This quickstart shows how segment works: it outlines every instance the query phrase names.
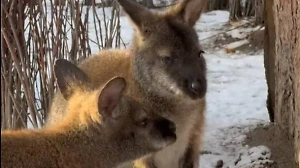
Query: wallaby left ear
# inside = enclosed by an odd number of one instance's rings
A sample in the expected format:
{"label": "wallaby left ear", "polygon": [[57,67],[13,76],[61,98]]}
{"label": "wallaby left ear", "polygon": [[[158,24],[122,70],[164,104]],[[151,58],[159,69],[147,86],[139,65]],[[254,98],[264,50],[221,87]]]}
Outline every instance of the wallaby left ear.
{"label": "wallaby left ear", "polygon": [[116,77],[112,79],[104,86],[104,87],[101,92],[98,99],[98,109],[103,118],[112,117],[113,117],[113,112],[115,108],[118,104],[122,96],[122,94],[126,86],[126,82],[124,78],[120,77]]}
{"label": "wallaby left ear", "polygon": [[139,4],[134,0],[118,0],[119,3],[127,14],[130,19],[134,25],[137,30],[141,32],[143,35],[147,29],[147,22],[149,25],[149,20],[150,22],[153,18],[154,17],[152,12],[150,11],[145,7]]}
{"label": "wallaby left ear", "polygon": [[206,8],[208,3],[208,0],[184,0],[184,1],[176,5],[175,7],[171,8],[170,13],[171,13],[176,16],[180,17],[183,21],[191,26],[194,26],[196,22],[200,17],[202,13]]}
{"label": "wallaby left ear", "polygon": [[84,89],[89,87],[90,83],[89,79],[85,73],[79,68],[74,64],[64,59],[57,59],[55,62],[54,67],[54,71],[57,84],[60,91],[63,96],[67,101],[76,89]]}

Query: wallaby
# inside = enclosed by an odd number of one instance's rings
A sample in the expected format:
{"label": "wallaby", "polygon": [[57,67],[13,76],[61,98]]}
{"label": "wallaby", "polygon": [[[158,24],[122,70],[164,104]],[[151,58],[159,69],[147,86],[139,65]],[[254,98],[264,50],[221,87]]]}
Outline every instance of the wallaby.
{"label": "wallaby", "polygon": [[1,132],[1,167],[8,168],[57,168],[111,168],[123,163],[139,158],[157,151],[175,142],[176,138],[175,130],[176,128],[174,123],[152,112],[150,107],[130,97],[123,95],[123,91],[126,85],[125,79],[120,77],[116,77],[107,82],[104,87],[92,87],[86,74],[75,65],[63,59],[56,60],[54,68],[58,86],[63,96],[67,102],[67,109],[65,117],[54,126],[36,130],[6,131]]}
{"label": "wallaby", "polygon": [[[177,130],[177,139],[175,143],[165,148],[142,160],[138,160],[134,162],[135,166],[139,168],[147,167],[168,168],[199,168],[199,154],[202,138],[202,133],[204,125],[205,97],[207,88],[206,73],[206,63],[203,56],[203,52],[199,44],[198,35],[193,27],[207,4],[207,0],[185,0],[165,11],[159,12],[151,11],[131,0],[118,0],[121,5],[133,23],[134,30],[134,37],[131,50],[105,50],[94,56],[83,61],[79,66],[89,77],[94,86],[104,83],[113,76],[120,76],[125,78],[128,82],[128,86],[125,92],[128,95],[145,100],[147,105],[153,106],[159,114],[175,122]],[[50,113],[48,117],[48,126],[52,125],[59,121],[64,115],[66,104],[60,94],[57,94],[54,99]]]}

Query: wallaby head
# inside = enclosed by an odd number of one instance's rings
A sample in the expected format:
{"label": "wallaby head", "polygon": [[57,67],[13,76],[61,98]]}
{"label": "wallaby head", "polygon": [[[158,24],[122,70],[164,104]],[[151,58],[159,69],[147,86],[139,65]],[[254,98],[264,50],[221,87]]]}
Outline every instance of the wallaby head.
{"label": "wallaby head", "polygon": [[130,0],[118,0],[125,11],[128,15],[134,26],[135,34],[133,46],[133,70],[134,76],[140,84],[141,86],[150,90],[167,96],[186,97],[196,99],[204,97],[207,88],[206,73],[206,63],[202,54],[204,53],[199,44],[198,35],[193,27],[200,16],[207,3],[207,0],[186,0],[163,12],[153,12],[138,4]]}
{"label": "wallaby head", "polygon": [[93,126],[99,130],[113,141],[122,140],[132,142],[136,148],[142,150],[141,153],[150,151],[154,152],[173,143],[176,139],[175,128],[175,124],[171,121],[160,116],[155,113],[152,108],[141,102],[123,94],[123,92],[126,86],[126,82],[124,78],[116,77],[107,82],[103,87],[93,88],[89,81],[89,79],[85,73],[75,65],[68,61],[60,59],[55,62],[54,70],[57,81],[58,87],[63,96],[68,102],[65,120],[75,124],[89,127]]}

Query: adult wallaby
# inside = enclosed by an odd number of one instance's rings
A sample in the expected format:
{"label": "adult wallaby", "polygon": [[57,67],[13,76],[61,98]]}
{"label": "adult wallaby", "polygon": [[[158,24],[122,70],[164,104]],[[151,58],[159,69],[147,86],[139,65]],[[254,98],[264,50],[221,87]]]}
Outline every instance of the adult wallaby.
{"label": "adult wallaby", "polygon": [[[126,94],[145,100],[147,105],[152,106],[158,112],[165,117],[175,122],[177,129],[177,139],[175,143],[152,155],[143,161],[139,160],[135,162],[136,167],[178,168],[182,167],[187,168],[197,168],[199,165],[199,154],[204,123],[205,100],[205,96],[207,88],[206,73],[206,63],[199,42],[197,33],[193,27],[200,16],[207,3],[207,0],[186,0],[163,12],[157,12],[151,11],[136,3],[131,0],[118,0],[121,5],[131,20],[133,24],[135,32],[131,50],[105,50],[94,56],[82,62],[79,66],[89,77],[94,85],[98,85],[108,80],[113,76],[120,76],[125,78],[128,82],[128,87],[126,90]],[[66,105],[61,95],[57,94],[54,99],[50,113],[48,117],[48,125],[54,124],[64,116]]]}
{"label": "adult wallaby", "polygon": [[152,112],[150,107],[122,94],[126,84],[124,78],[116,77],[107,82],[104,87],[92,87],[89,82],[88,78],[83,71],[70,62],[61,59],[56,61],[54,69],[58,85],[63,96],[67,101],[67,108],[65,117],[54,126],[38,130],[4,131],[1,132],[1,167],[8,168],[75,168],[111,168],[123,163],[139,158],[157,151],[175,142],[176,138],[174,123]]}

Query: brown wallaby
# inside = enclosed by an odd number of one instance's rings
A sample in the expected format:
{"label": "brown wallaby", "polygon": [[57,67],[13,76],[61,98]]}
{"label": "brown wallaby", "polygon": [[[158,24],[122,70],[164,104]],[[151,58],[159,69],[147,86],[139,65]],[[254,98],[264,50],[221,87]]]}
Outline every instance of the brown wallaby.
{"label": "brown wallaby", "polygon": [[[118,0],[121,5],[131,20],[133,24],[135,32],[131,50],[105,50],[94,56],[83,61],[79,66],[89,77],[94,86],[104,83],[113,76],[120,76],[125,78],[128,82],[128,87],[126,90],[126,94],[145,100],[146,104],[152,106],[159,113],[165,117],[175,122],[177,130],[177,139],[175,143],[152,155],[146,159],[135,161],[135,166],[141,168],[145,167],[170,168],[197,168],[199,165],[199,154],[204,124],[205,100],[205,96],[207,88],[206,73],[206,63],[199,42],[197,33],[193,27],[207,4],[207,0],[185,0],[165,11],[161,12],[151,11],[136,3],[131,0]],[[66,105],[61,95],[57,94],[54,99],[50,113],[48,117],[48,126],[57,123],[64,115]]]}
{"label": "brown wallaby", "polygon": [[125,79],[120,77],[116,77],[107,82],[104,87],[92,87],[86,74],[73,64],[65,60],[61,59],[56,61],[54,68],[58,86],[63,96],[67,101],[67,108],[65,117],[54,126],[43,129],[37,130],[5,131],[1,132],[1,167],[8,168],[88,168],[111,168],[123,163],[139,158],[157,151],[175,142],[176,138],[174,123],[152,112],[150,107],[125,95],[122,93],[126,85]]}

